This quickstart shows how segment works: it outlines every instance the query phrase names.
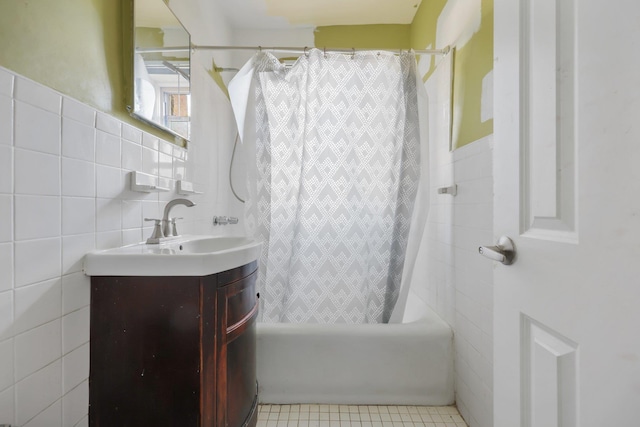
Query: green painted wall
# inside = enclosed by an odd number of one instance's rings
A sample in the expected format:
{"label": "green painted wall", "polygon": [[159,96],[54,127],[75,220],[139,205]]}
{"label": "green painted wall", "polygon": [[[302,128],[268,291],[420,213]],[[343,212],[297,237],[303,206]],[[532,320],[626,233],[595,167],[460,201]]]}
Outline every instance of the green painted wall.
{"label": "green painted wall", "polygon": [[408,49],[411,44],[411,25],[402,25],[381,24],[377,25],[330,26],[317,27],[314,36],[315,47],[351,48],[351,47],[364,49],[371,48],[396,49]]}
{"label": "green painted wall", "polygon": [[131,95],[132,45],[132,32],[133,0],[0,0],[0,65],[15,72],[83,102],[146,131],[168,140],[173,140],[172,136],[131,118],[125,108]]}
{"label": "green painted wall", "polygon": [[[450,143],[453,149],[463,146],[493,133],[493,119],[481,121],[482,91],[482,83],[485,76],[493,70],[493,0],[481,0],[481,20],[479,28],[463,46],[457,46],[454,52],[453,101],[453,122],[455,139]],[[436,39],[438,22],[449,0],[423,0],[411,25],[371,25],[318,27],[315,34],[315,46],[320,47],[357,48],[418,49],[443,47],[444,43]],[[419,58],[430,61],[430,67],[423,77],[423,81],[427,81],[435,69],[439,57],[432,56]]]}
{"label": "green painted wall", "polygon": [[[481,0],[481,19],[479,28],[463,46],[457,46],[454,52],[453,101],[453,114],[454,139],[451,143],[452,149],[458,148],[493,133],[493,119],[481,122],[482,88],[482,82],[486,75],[493,70],[493,0]],[[411,39],[411,47],[417,49],[425,48],[430,45],[434,47],[441,47],[444,43],[435,39],[438,21],[446,5],[446,0],[423,1],[417,12],[412,24]],[[432,57],[430,70],[422,77],[425,82],[435,70],[436,58]]]}
{"label": "green painted wall", "polygon": [[[432,48],[441,47],[436,44],[437,21],[447,3],[447,0],[424,0],[418,9],[411,25],[410,38],[410,46],[415,49],[423,49],[428,47]],[[428,72],[422,77],[425,82],[431,75],[435,69],[438,57],[433,56],[424,56],[419,59],[422,61],[430,61],[430,67]]]}
{"label": "green painted wall", "polygon": [[464,46],[456,48],[454,62],[453,99],[454,112],[459,116],[454,119],[454,127],[457,127],[457,138],[452,141],[452,149],[463,146],[493,133],[493,118],[481,122],[482,88],[482,83],[485,76],[493,70],[493,0],[481,0],[481,12],[482,16],[480,28]]}

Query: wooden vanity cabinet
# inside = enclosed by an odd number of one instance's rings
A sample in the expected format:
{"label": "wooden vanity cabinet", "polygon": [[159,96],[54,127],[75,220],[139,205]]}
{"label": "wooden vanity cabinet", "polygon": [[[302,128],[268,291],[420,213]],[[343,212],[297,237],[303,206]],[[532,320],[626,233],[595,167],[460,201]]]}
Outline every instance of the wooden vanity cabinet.
{"label": "wooden vanity cabinet", "polygon": [[147,277],[97,276],[91,278],[91,301],[89,401],[89,425],[93,427],[163,426],[198,427],[255,427],[257,418],[256,347],[255,325],[258,303],[255,287],[257,262],[205,277]]}

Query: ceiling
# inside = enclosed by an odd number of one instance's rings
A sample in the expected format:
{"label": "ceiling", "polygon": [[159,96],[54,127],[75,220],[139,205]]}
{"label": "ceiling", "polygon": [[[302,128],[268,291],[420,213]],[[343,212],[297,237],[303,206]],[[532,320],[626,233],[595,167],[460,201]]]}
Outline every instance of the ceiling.
{"label": "ceiling", "polygon": [[422,0],[232,0],[215,0],[234,29],[269,29],[274,30],[301,27],[310,27],[334,25],[393,24],[410,24]]}

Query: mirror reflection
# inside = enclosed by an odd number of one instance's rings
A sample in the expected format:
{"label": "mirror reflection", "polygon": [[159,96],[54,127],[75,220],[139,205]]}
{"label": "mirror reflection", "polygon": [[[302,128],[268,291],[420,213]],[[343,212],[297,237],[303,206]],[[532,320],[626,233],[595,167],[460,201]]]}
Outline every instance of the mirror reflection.
{"label": "mirror reflection", "polygon": [[133,104],[130,108],[131,114],[136,118],[188,140],[190,136],[190,48],[190,36],[165,3],[161,0],[134,0],[134,58],[133,65],[134,85]]}

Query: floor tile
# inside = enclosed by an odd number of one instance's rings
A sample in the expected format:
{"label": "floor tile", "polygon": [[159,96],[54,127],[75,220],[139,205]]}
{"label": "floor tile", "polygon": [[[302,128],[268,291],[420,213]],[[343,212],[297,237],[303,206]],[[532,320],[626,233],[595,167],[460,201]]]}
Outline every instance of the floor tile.
{"label": "floor tile", "polygon": [[435,407],[431,406],[373,405],[336,405],[314,404],[284,405],[265,404],[259,406],[257,427],[468,427],[455,406],[449,406]]}

